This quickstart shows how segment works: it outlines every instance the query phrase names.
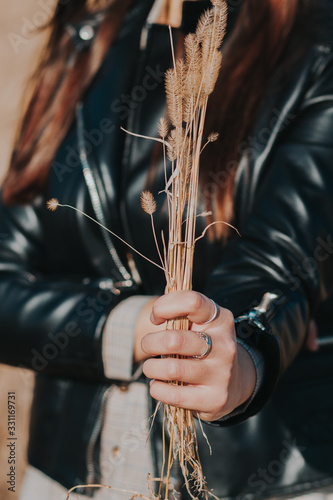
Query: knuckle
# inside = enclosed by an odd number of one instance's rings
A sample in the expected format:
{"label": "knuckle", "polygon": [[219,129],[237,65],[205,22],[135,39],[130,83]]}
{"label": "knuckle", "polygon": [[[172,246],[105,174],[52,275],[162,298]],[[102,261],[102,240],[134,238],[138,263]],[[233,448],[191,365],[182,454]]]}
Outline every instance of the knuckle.
{"label": "knuckle", "polygon": [[170,395],[169,400],[171,405],[178,407],[181,407],[183,404],[183,399],[179,390],[171,389],[170,391]]}
{"label": "knuckle", "polygon": [[234,327],[234,317],[233,313],[229,310],[227,309],[223,309],[223,315],[222,313],[223,320],[226,325],[227,326],[231,328],[232,327]]}
{"label": "knuckle", "polygon": [[202,308],[204,300],[203,296],[199,293],[195,292],[190,293],[189,304],[191,310],[196,311],[201,308]]}
{"label": "knuckle", "polygon": [[230,364],[233,365],[237,357],[237,345],[236,341],[231,340],[231,341],[226,342],[225,347],[224,346],[226,354],[227,353]]}
{"label": "knuckle", "polygon": [[181,373],[182,371],[180,365],[177,361],[178,360],[170,359],[168,363],[167,371],[168,379],[173,380],[179,380],[181,377]]}
{"label": "knuckle", "polygon": [[160,310],[158,299],[157,302],[156,300],[152,306],[152,311],[151,309],[153,317],[155,318],[159,317],[159,308]]}
{"label": "knuckle", "polygon": [[228,399],[227,392],[222,391],[218,396],[214,395],[214,398],[211,398],[211,404],[207,405],[204,411],[200,413],[200,418],[207,421],[211,421],[216,420],[226,412],[224,410],[226,407]]}
{"label": "knuckle", "polygon": [[220,395],[219,395],[214,404],[211,412],[215,414],[219,413],[226,407],[228,400],[228,392],[226,391],[221,391]]}
{"label": "knuckle", "polygon": [[233,365],[231,364],[225,366],[223,371],[222,378],[224,389],[225,392],[221,393],[223,394],[222,400],[225,397],[227,397],[229,387],[232,379],[233,373]]}
{"label": "knuckle", "polygon": [[175,354],[179,354],[181,351],[184,343],[184,339],[182,334],[178,332],[170,332],[170,333],[166,338],[166,346],[169,353]]}
{"label": "knuckle", "polygon": [[216,418],[214,418],[213,414],[205,412],[200,412],[198,415],[202,421],[210,422],[216,420]]}

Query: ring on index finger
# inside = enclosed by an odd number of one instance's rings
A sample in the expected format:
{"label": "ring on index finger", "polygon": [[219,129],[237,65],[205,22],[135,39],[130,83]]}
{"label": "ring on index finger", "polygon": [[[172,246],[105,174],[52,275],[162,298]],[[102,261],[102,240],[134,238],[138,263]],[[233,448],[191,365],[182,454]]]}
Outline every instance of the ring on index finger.
{"label": "ring on index finger", "polygon": [[200,355],[195,355],[191,356],[191,358],[198,359],[202,359],[206,358],[209,354],[212,348],[212,340],[210,335],[204,332],[198,331],[194,332],[197,333],[200,337],[206,341],[206,348],[204,352]]}

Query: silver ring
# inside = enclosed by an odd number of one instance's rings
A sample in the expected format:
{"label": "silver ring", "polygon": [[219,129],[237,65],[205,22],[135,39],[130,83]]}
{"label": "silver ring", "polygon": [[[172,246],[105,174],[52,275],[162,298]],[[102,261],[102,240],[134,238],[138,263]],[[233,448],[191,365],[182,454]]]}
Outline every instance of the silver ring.
{"label": "silver ring", "polygon": [[214,307],[214,311],[211,317],[206,321],[201,323],[202,324],[208,324],[215,320],[218,314],[218,309],[217,305],[214,300],[210,299],[209,300],[213,303]]}
{"label": "silver ring", "polygon": [[204,352],[200,355],[196,355],[190,356],[193,358],[197,359],[201,359],[206,358],[209,354],[212,348],[212,340],[210,335],[204,332],[198,331],[194,332],[197,333],[200,337],[206,341],[206,348]]}

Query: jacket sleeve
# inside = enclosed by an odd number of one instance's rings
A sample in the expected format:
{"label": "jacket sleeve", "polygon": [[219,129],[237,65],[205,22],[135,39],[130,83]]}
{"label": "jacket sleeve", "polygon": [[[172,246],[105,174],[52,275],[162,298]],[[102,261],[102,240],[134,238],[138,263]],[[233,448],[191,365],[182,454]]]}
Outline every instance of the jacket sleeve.
{"label": "jacket sleeve", "polygon": [[101,289],[99,281],[85,277],[63,279],[58,276],[51,276],[44,272],[45,257],[40,209],[37,202],[28,206],[0,207],[0,319],[1,339],[0,362],[8,364],[30,368],[40,373],[100,380],[104,379],[101,347],[103,326],[110,311],[121,299],[109,290]]}
{"label": "jacket sleeve", "polygon": [[[270,396],[279,378],[303,346],[310,318],[314,316],[319,305],[329,296],[333,288],[333,82],[333,55],[328,55],[324,64],[317,65],[317,74],[298,107],[293,120],[285,130],[265,161],[266,166],[251,195],[253,199],[238,228],[242,236],[233,238],[226,246],[221,259],[221,265],[213,271],[205,292],[222,306],[231,310],[236,318],[236,332],[248,345],[257,347],[265,356],[265,376],[260,390],[246,411],[237,417],[228,419],[223,425],[230,425],[241,421],[258,412]],[[252,190],[247,173],[238,179],[248,190]],[[256,174],[254,166],[250,174],[252,180]],[[263,160],[258,156],[257,165]]]}

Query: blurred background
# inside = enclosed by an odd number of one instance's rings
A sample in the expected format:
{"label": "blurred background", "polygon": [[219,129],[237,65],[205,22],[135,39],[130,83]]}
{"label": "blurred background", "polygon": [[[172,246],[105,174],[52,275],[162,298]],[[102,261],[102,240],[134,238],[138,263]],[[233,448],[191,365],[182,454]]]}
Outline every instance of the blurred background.
{"label": "blurred background", "polygon": [[[54,10],[56,0],[37,0],[11,1],[7,0],[1,4],[0,28],[0,179],[2,180],[8,165],[18,120],[22,109],[23,99],[29,76],[36,65],[47,35],[46,31],[41,30]],[[0,364],[0,500],[17,500],[19,488],[26,465],[26,449],[30,407],[33,388],[33,374],[27,370],[9,367]],[[8,392],[16,393],[16,476],[16,493],[8,491],[7,474],[9,472],[7,440],[8,434],[7,428],[8,416],[7,408]]]}

